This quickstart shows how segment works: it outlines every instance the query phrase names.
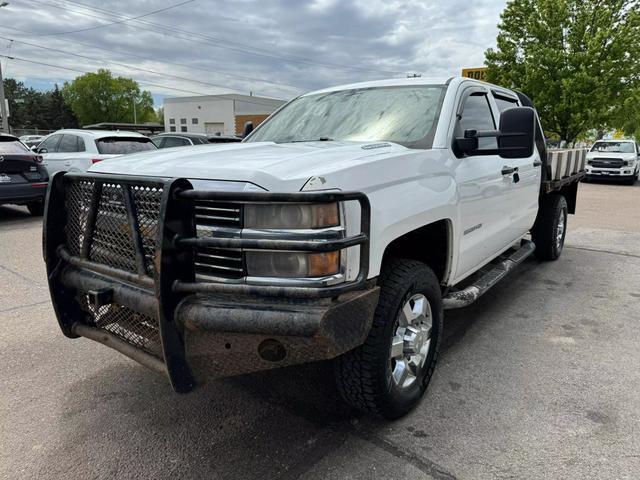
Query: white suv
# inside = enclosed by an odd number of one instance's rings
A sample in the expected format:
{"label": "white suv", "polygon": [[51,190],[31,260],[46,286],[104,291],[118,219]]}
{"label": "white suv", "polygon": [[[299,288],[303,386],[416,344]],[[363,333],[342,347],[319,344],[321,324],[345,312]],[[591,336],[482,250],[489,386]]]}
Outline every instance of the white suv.
{"label": "white suv", "polygon": [[629,184],[633,185],[638,178],[640,170],[640,149],[634,141],[630,140],[602,140],[595,143],[591,148],[587,155],[587,179],[602,178],[620,178],[625,180]]}
{"label": "white suv", "polygon": [[36,150],[43,158],[43,163],[50,177],[57,171],[85,171],[92,165],[102,160],[125,154],[157,149],[148,137],[138,133],[123,131],[77,130],[68,130],[60,130],[46,137],[38,146]]}

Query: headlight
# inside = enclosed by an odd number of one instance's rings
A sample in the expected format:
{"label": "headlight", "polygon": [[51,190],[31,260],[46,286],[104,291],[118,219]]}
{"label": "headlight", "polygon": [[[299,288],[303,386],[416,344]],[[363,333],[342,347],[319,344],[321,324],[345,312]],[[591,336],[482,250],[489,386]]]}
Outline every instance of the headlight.
{"label": "headlight", "polygon": [[256,229],[309,229],[333,227],[340,225],[338,203],[324,203],[322,204],[247,204],[244,208],[244,227]]}
{"label": "headlight", "polygon": [[246,255],[247,275],[261,277],[281,277],[288,278],[323,277],[338,274],[340,270],[340,251],[317,253],[293,252],[248,251]]}
{"label": "headlight", "polygon": [[[250,204],[244,205],[244,221],[243,228],[258,230],[295,230],[300,232],[290,232],[297,238],[302,235],[310,240],[318,240],[325,236],[320,229],[329,229],[340,226],[340,208],[337,202],[331,203],[303,204],[286,203]],[[248,276],[255,277],[307,278],[332,276],[341,273],[341,255],[339,251],[317,253],[313,252],[278,251],[246,251],[246,267]],[[286,239],[287,232],[279,232],[279,238]],[[318,230],[317,234],[308,230]],[[330,233],[335,236],[335,231]]]}

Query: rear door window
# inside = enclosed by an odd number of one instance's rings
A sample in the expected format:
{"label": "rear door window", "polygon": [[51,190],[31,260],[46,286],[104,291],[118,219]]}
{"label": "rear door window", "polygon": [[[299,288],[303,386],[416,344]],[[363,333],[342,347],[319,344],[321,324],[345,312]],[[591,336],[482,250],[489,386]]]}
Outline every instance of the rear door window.
{"label": "rear door window", "polygon": [[21,154],[28,153],[31,151],[23,144],[19,140],[9,137],[0,137],[0,154]]}
{"label": "rear door window", "polygon": [[179,137],[167,136],[169,137],[165,137],[165,141],[163,147],[166,148],[185,146],[191,145],[191,142],[187,139],[183,137]]}
{"label": "rear door window", "polygon": [[96,145],[97,149],[100,154],[115,154],[117,155],[126,154],[156,149],[156,147],[150,139],[145,137],[104,137],[106,138],[96,139]]}
{"label": "rear door window", "polygon": [[494,94],[494,99],[498,108],[501,113],[505,110],[511,108],[519,106],[517,100],[513,99],[509,99],[505,97],[499,96],[495,96]]}
{"label": "rear door window", "polygon": [[64,134],[58,146],[57,152],[66,153],[78,152],[78,144],[76,135]]}

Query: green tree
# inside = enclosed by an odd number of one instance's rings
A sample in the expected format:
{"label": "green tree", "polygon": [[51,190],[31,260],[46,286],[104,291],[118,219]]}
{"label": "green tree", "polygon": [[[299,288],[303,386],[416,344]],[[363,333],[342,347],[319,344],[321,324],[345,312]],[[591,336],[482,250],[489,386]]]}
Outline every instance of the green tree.
{"label": "green tree", "polygon": [[56,84],[53,90],[47,93],[47,109],[49,129],[74,128],[78,127],[78,121],[70,106],[66,103],[62,94],[57,84]]}
{"label": "green tree", "polygon": [[502,14],[496,48],[487,50],[485,62],[488,68],[488,81],[522,91],[531,97],[539,112],[545,129],[569,142],[591,129],[601,130],[616,127],[621,121],[621,107],[633,94],[640,83],[640,0],[510,0]]}
{"label": "green tree", "polygon": [[65,101],[57,85],[50,91],[39,91],[26,87],[23,83],[11,78],[4,79],[5,94],[8,100],[10,113],[9,122],[10,126],[15,129],[32,129],[55,130],[62,128],[73,128],[78,126],[77,119]]}
{"label": "green tree", "polygon": [[155,120],[153,120],[157,123],[163,124],[164,126],[164,107],[159,107],[156,111]]}
{"label": "green tree", "polygon": [[149,91],[141,91],[137,82],[132,79],[124,77],[114,77],[109,70],[101,69],[96,73],[88,73],[78,77],[70,82],[65,82],[61,92],[65,101],[71,108],[82,125],[104,122],[134,122],[134,104],[136,120],[140,123],[154,118],[153,100]]}

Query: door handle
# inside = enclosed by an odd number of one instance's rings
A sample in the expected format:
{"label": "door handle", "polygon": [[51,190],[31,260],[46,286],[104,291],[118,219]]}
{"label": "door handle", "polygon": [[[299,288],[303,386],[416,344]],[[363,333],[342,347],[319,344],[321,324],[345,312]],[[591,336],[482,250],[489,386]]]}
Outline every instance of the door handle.
{"label": "door handle", "polygon": [[67,166],[69,166],[73,163],[70,161],[65,161],[65,165]]}
{"label": "door handle", "polygon": [[535,162],[534,160],[533,167],[538,167],[542,165],[542,161],[540,160],[536,160]]}
{"label": "door handle", "polygon": [[502,175],[509,175],[514,173],[518,171],[518,167],[503,166],[501,171]]}

